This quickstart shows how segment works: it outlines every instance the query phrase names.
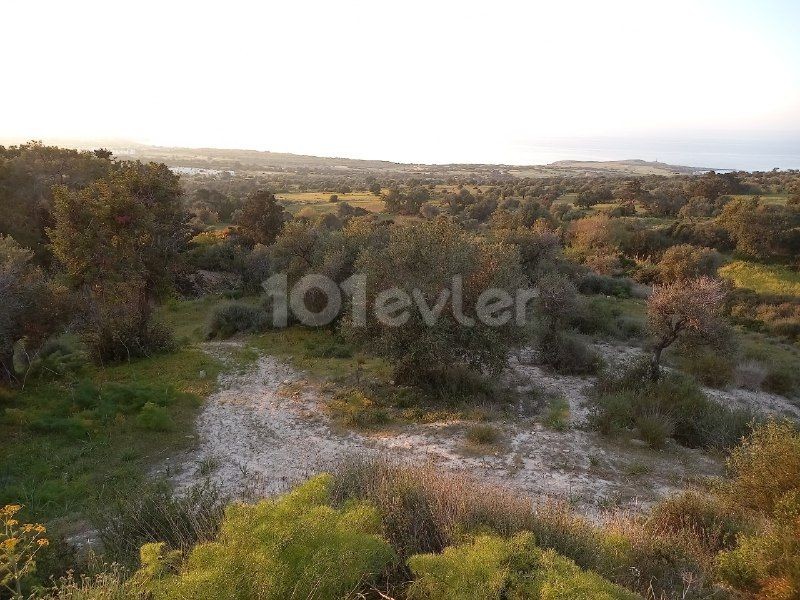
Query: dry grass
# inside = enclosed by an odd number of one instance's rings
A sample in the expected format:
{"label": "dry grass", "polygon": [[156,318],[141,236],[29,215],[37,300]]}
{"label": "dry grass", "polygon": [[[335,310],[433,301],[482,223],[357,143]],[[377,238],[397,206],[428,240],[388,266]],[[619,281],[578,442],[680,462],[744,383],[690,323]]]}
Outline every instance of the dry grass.
{"label": "dry grass", "polygon": [[439,552],[471,533],[486,532],[507,536],[526,531],[532,532],[540,548],[551,548],[573,560],[582,568],[591,570],[648,598],[714,598],[711,588],[713,556],[694,529],[659,518],[650,521],[627,514],[606,515],[602,526],[574,513],[565,503],[546,500],[536,505],[530,499],[499,486],[486,486],[463,474],[442,473],[430,465],[414,466],[396,463],[384,458],[372,459],[351,458],[342,462],[334,472],[333,491],[334,502],[339,504],[354,500],[368,500],[376,506],[381,516],[384,535],[402,558],[417,553]]}
{"label": "dry grass", "polygon": [[[339,203],[345,202],[355,207],[360,207],[371,212],[376,213],[383,211],[385,206],[381,198],[365,191],[342,194],[335,191],[327,191],[325,192],[290,192],[277,194],[276,198],[285,204],[288,211],[293,214],[304,208],[309,207],[319,214],[335,212]],[[329,201],[332,194],[337,194],[339,199],[338,203]]]}

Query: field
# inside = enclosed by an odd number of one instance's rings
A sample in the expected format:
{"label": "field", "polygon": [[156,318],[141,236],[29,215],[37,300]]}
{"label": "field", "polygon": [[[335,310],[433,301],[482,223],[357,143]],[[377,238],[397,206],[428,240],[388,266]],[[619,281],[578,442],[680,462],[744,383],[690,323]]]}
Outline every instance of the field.
{"label": "field", "polygon": [[719,275],[731,281],[738,287],[750,289],[762,294],[767,294],[793,296],[800,296],[800,272],[794,271],[784,266],[778,265],[769,265],[741,260],[736,260],[720,268]]}
{"label": "field", "polygon": [[355,207],[359,207],[374,213],[381,212],[384,208],[384,204],[379,197],[369,192],[340,193],[334,192],[292,192],[276,194],[276,198],[284,204],[290,213],[294,214],[308,207],[318,214],[326,214],[336,211],[337,202],[330,202],[330,197],[335,194],[340,202],[346,202]]}

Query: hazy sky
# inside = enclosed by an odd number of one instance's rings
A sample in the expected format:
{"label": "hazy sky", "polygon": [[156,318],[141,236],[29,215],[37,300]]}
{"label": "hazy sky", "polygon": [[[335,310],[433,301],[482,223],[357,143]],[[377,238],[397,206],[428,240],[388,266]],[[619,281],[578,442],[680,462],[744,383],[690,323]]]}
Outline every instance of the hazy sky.
{"label": "hazy sky", "polygon": [[554,138],[600,138],[638,139],[657,137],[704,139],[800,138],[800,1],[615,1],[503,2],[371,1],[189,2],[167,1],[104,2],[26,0],[3,3],[0,31],[3,47],[0,134],[1,138],[123,138],[162,145],[233,147],[365,158],[436,162],[528,162],[529,150]]}

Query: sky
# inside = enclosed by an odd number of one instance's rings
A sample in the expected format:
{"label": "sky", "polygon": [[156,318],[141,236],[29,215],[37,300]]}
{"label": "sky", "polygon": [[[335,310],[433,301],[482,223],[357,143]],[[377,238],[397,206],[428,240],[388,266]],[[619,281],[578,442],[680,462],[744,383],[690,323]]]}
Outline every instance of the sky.
{"label": "sky", "polygon": [[800,163],[800,3],[795,0],[543,1],[322,1],[206,2],[158,1],[114,2],[25,0],[4,3],[0,28],[3,45],[0,139],[121,139],[166,146],[241,148],[410,162],[486,162],[520,164],[546,162],[582,152],[582,158],[664,158],[687,147],[749,152],[753,148]]}

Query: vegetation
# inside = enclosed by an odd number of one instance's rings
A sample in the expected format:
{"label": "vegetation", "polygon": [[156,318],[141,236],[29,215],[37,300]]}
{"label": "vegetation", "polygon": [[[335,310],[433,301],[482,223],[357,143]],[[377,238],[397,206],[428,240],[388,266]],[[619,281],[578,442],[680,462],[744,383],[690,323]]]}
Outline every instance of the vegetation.
{"label": "vegetation", "polygon": [[[797,283],[800,214],[797,172],[620,175],[601,170],[585,177],[565,168],[525,173],[476,165],[416,169],[342,160],[276,167],[255,154],[248,168],[177,177],[165,164],[121,161],[106,151],[80,152],[32,144],[0,149],[0,500],[5,531],[0,541],[0,582],[11,595],[62,598],[292,597],[497,598],[503,597],[792,598],[798,595],[800,449],[796,426],[728,406],[699,386],[742,386],[748,399],[770,391],[771,410],[794,414],[793,398],[800,390],[800,292]],[[535,376],[587,386],[591,428],[605,435],[637,438],[669,461],[677,444],[729,455],[726,477],[657,503],[651,511],[592,522],[559,504],[540,502],[427,467],[355,458],[275,499],[233,504],[208,481],[179,497],[150,475],[154,465],[191,443],[191,420],[224,369],[233,372],[264,352],[287,359],[325,386],[324,408],[339,428],[356,428],[362,436],[391,434],[408,423],[468,419],[452,428],[462,450],[507,453],[505,433],[535,414],[550,436],[586,436],[565,395],[522,391],[508,357],[518,351],[540,367]],[[319,273],[343,288],[342,309],[319,327],[300,326],[295,312],[323,313],[330,299],[313,286],[293,301],[286,329],[274,325],[279,298],[262,296],[264,280],[285,274],[288,287]],[[82,530],[90,521],[102,540],[100,564],[84,565],[62,535]],[[600,354],[623,344],[653,351],[648,362],[621,366]],[[210,355],[208,339],[237,339],[224,363]],[[347,290],[358,275],[368,282],[363,298]],[[647,463],[631,460],[627,473],[644,478]],[[521,290],[529,294],[520,305],[506,303]],[[229,158],[213,153],[213,167],[225,166]],[[609,451],[626,452],[626,443],[608,443]]]}

